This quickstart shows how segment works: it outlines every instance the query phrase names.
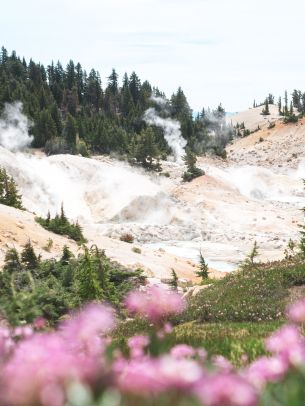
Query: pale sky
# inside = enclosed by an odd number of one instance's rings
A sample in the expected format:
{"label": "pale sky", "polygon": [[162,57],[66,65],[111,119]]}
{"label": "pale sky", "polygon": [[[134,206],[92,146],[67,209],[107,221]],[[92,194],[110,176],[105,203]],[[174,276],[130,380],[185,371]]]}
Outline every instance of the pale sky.
{"label": "pale sky", "polygon": [[305,0],[110,0],[10,0],[1,3],[0,26],[1,44],[9,50],[15,49],[17,54],[46,64],[59,59],[65,66],[70,58],[88,70],[92,67],[99,70],[104,86],[113,66],[121,76],[126,71],[130,74],[134,69],[142,80],[148,79],[151,84],[157,86],[169,96],[181,85],[192,108],[196,111],[208,106],[214,107],[220,102],[231,112],[245,109],[252,105],[254,98],[261,102],[270,91],[278,97],[286,89],[290,92],[295,88],[305,91]]}

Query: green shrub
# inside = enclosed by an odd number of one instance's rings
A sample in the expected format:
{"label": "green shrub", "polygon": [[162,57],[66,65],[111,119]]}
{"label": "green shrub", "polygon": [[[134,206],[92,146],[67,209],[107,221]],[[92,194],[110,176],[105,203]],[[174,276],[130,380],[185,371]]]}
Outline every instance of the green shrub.
{"label": "green shrub", "polygon": [[43,316],[52,324],[56,323],[60,318],[64,316],[71,310],[91,300],[105,300],[113,304],[119,309],[125,295],[131,290],[145,283],[145,278],[141,269],[129,270],[109,259],[104,252],[96,247],[86,248],[76,259],[66,246],[64,247],[62,257],[58,260],[42,260],[36,256],[32,246],[28,242],[20,256],[15,249],[9,249],[5,257],[5,264],[0,274],[0,313],[11,323],[15,325],[25,322],[29,323],[39,316]]}
{"label": "green shrub", "polygon": [[141,252],[142,252],[140,248],[136,247],[133,247],[132,250],[134,253],[141,254]]}
{"label": "green shrub", "polygon": [[284,117],[283,122],[286,124],[290,123],[294,123],[298,122],[299,118],[299,117],[294,114],[289,114]]}
{"label": "green shrub", "polygon": [[63,206],[62,206],[60,215],[56,214],[56,216],[52,219],[49,212],[47,218],[37,217],[35,219],[40,225],[49,231],[56,233],[56,234],[68,236],[75,241],[80,244],[86,243],[87,241],[84,236],[81,228],[78,222],[74,223],[74,224],[69,221],[64,212]]}

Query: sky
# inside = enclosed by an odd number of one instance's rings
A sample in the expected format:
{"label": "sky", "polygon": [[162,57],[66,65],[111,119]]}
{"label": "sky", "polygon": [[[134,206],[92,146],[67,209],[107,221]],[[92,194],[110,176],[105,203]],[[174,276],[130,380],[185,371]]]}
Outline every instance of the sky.
{"label": "sky", "polygon": [[170,96],[181,85],[193,110],[198,111],[205,107],[215,108],[220,102],[230,112],[242,111],[252,106],[254,99],[261,103],[270,91],[277,97],[283,94],[286,88],[290,93],[295,88],[305,91],[305,0],[118,0],[10,0],[1,4],[0,25],[0,44],[5,46],[9,51],[16,50],[17,54],[46,64],[59,60],[65,65],[71,58],[88,70],[94,68],[100,72],[104,87],[113,66],[122,78],[123,73],[135,71],[142,80],[147,80]]}

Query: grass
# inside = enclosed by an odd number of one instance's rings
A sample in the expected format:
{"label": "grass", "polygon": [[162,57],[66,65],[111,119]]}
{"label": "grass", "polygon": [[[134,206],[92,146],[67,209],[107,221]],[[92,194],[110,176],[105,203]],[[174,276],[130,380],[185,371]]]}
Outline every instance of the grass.
{"label": "grass", "polygon": [[[269,322],[245,322],[241,323],[237,322],[207,323],[190,322],[181,324],[175,327],[173,331],[167,338],[163,345],[163,350],[166,351],[174,345],[182,343],[197,347],[203,347],[208,352],[209,356],[218,355],[222,355],[229,359],[235,366],[240,366],[244,355],[251,361],[258,357],[266,354],[263,340],[283,324],[283,320],[278,320]],[[127,350],[127,339],[136,334],[149,334],[152,330],[151,326],[145,321],[141,320],[130,320],[119,325],[114,334],[114,341],[116,346],[119,346],[125,353]]]}
{"label": "grass", "polygon": [[206,349],[210,356],[215,355],[221,355],[226,357],[237,366],[240,366],[244,354],[250,362],[251,361],[262,355],[266,354],[264,346],[264,340],[284,322],[279,320],[268,322],[243,322],[203,323],[193,322],[185,323],[175,327],[172,340],[176,343],[183,343],[191,345],[195,347],[202,347]]}
{"label": "grass", "polygon": [[[297,300],[305,294],[305,264],[303,260],[297,259],[293,261],[287,261],[249,266],[245,269],[229,275],[220,281],[214,281],[213,285],[200,292],[195,298],[191,298],[186,312],[172,320],[175,325],[173,333],[169,335],[163,347],[164,351],[177,343],[184,343],[197,347],[204,347],[208,352],[210,356],[218,354],[225,356],[238,367],[245,357],[250,361],[266,353],[264,346],[264,339],[285,322],[285,310],[287,303]],[[127,339],[136,334],[149,334],[152,329],[146,321],[140,320],[128,320],[120,323],[114,334],[114,343],[127,352]]]}
{"label": "grass", "polygon": [[187,311],[175,322],[184,322],[196,320],[203,322],[222,322],[229,321],[233,322],[262,321],[278,320],[284,317],[285,307],[290,300],[291,290],[295,287],[305,286],[305,265],[303,261],[291,262],[287,261],[262,265],[252,266],[229,275],[223,279],[214,283],[212,286],[199,293],[196,297],[191,299]]}

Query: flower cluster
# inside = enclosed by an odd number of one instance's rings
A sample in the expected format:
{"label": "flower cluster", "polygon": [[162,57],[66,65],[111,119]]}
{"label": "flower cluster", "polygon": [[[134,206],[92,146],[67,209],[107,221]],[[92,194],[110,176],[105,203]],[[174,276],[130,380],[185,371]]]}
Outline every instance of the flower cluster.
{"label": "flower cluster", "polygon": [[[0,405],[15,406],[62,406],[73,403],[73,399],[78,398],[77,405],[110,404],[103,400],[110,390],[115,392],[124,405],[130,406],[135,404],[144,405],[153,398],[156,404],[165,405],[175,405],[184,399],[189,405],[220,406],[254,406],[259,404],[262,395],[268,386],[283,381],[291,371],[303,370],[305,365],[305,342],[298,325],[304,321],[304,300],[288,308],[287,312],[290,322],[282,327],[266,340],[266,348],[272,355],[262,357],[238,370],[225,357],[217,356],[210,358],[203,348],[197,348],[184,344],[178,344],[166,351],[162,350],[156,355],[151,351],[152,345],[162,347],[163,338],[158,333],[161,329],[165,337],[171,330],[166,322],[166,317],[181,312],[186,304],[177,293],[154,287],[145,292],[134,292],[127,297],[126,305],[130,313],[146,317],[156,326],[152,336],[136,335],[128,339],[128,355],[124,355],[120,350],[110,351],[114,344],[110,342],[110,333],[116,324],[114,311],[106,305],[95,303],[89,305],[60,324],[56,330],[48,331],[44,320],[37,320],[33,325],[14,328],[0,327]],[[75,386],[83,390],[73,394]]]}

